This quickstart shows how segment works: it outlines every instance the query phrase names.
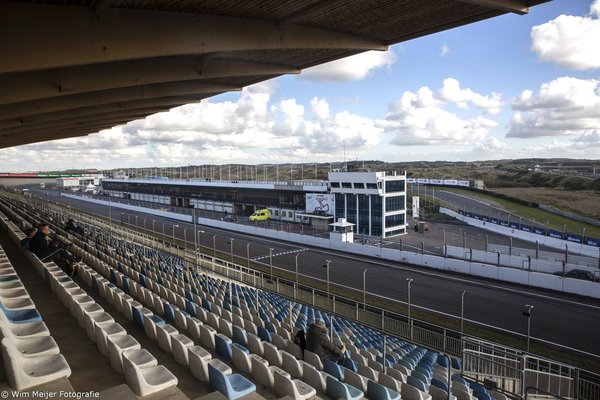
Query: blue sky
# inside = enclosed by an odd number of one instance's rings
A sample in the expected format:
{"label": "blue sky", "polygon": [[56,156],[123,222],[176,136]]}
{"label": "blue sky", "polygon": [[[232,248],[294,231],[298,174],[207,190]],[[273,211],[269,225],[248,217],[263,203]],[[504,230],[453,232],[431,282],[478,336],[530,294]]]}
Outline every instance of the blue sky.
{"label": "blue sky", "polygon": [[[524,16],[510,14],[392,46],[387,53],[371,53],[303,71],[301,75],[285,76],[248,88],[241,92],[221,95],[198,104],[184,106],[90,136],[0,150],[0,170],[46,169],[50,160],[56,168],[86,167],[91,168],[166,166],[208,163],[223,164],[234,162],[247,164],[328,161],[342,161],[345,152],[346,159],[376,159],[387,161],[477,160],[534,157],[600,158],[600,1],[556,0],[534,7]],[[46,152],[45,165],[10,163],[14,159],[32,160],[28,154]]]}

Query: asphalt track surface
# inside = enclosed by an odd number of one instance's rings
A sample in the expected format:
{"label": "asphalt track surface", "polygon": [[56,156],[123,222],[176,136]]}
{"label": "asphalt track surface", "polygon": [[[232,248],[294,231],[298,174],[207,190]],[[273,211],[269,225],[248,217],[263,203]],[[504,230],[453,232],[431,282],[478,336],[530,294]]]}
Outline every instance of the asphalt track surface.
{"label": "asphalt track surface", "polygon": [[[331,260],[330,269],[331,286],[335,284],[362,290],[363,269],[367,268],[366,285],[368,292],[406,303],[408,293],[407,278],[412,278],[411,306],[432,309],[460,317],[461,295],[465,290],[464,318],[526,335],[527,318],[522,315],[526,304],[534,305],[531,322],[531,332],[532,342],[539,339],[556,343],[600,356],[600,301],[593,299],[462,275],[445,273],[400,263],[383,261],[316,248],[305,248],[292,244],[204,226],[197,227],[205,232],[199,235],[200,245],[212,248],[215,234],[217,251],[230,252],[230,239],[233,238],[233,251],[238,257],[246,258],[247,243],[250,243],[250,257],[269,265],[269,249],[273,248],[273,267],[294,271],[295,265],[295,254],[299,254],[299,273],[326,281],[325,259]],[[126,212],[129,216],[138,215],[137,222],[141,227],[144,222],[149,229],[154,218],[156,231],[160,234],[164,223],[166,236],[172,236],[172,224],[180,225],[175,231],[176,237],[183,239],[183,228],[187,228],[188,240],[192,241],[193,225],[140,213]],[[108,207],[60,197],[54,191],[31,190],[37,195],[43,194],[47,199],[69,204],[72,208],[108,217]],[[122,210],[113,208],[111,214],[115,224],[119,222]],[[136,218],[130,217],[132,223]]]}

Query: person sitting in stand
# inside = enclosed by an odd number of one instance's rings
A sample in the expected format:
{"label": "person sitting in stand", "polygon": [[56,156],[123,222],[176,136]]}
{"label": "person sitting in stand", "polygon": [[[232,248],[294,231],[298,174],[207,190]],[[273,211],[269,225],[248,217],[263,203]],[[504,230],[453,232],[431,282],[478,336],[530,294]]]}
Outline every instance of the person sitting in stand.
{"label": "person sitting in stand", "polygon": [[24,250],[29,250],[29,245],[31,240],[36,233],[38,229],[31,227],[30,227],[25,230],[25,233],[26,237],[20,241],[20,247]]}
{"label": "person sitting in stand", "polygon": [[334,362],[340,362],[344,360],[345,346],[342,344],[341,348],[334,344],[327,335],[327,329],[323,319],[319,319],[311,324],[307,330],[306,339],[306,349],[316,354],[323,360],[330,360]]}

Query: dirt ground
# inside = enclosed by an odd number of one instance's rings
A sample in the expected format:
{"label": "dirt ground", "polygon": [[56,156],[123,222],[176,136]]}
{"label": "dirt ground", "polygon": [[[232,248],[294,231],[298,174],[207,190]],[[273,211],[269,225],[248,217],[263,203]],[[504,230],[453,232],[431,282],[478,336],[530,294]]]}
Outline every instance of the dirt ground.
{"label": "dirt ground", "polygon": [[493,191],[539,203],[570,211],[574,211],[587,216],[600,219],[600,193],[589,191],[570,191],[558,189],[544,188],[494,188]]}

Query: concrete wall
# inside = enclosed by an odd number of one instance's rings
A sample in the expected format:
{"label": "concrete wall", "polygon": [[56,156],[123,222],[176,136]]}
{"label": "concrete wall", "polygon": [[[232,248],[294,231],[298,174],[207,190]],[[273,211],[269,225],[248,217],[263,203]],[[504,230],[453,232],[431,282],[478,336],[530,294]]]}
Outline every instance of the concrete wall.
{"label": "concrete wall", "polygon": [[[474,252],[474,261],[430,255],[365,245],[358,243],[347,243],[313,236],[274,230],[255,226],[238,224],[212,219],[198,218],[197,224],[231,230],[242,233],[296,243],[302,245],[325,248],[365,256],[375,257],[380,259],[417,265],[439,270],[459,273],[550,289],[568,293],[578,294],[596,298],[600,298],[600,283],[564,278],[550,274],[522,268],[522,257],[512,256],[516,259],[508,261],[516,267],[496,267],[497,253],[485,252]],[[117,203],[111,203],[112,207],[137,211],[186,222],[192,222],[192,217],[165,211],[154,210],[132,205]],[[99,204],[108,205],[108,201],[67,194],[63,196]],[[464,253],[465,249],[448,246],[448,251],[458,255]],[[482,261],[475,261],[475,257],[487,257],[488,262]]]}

